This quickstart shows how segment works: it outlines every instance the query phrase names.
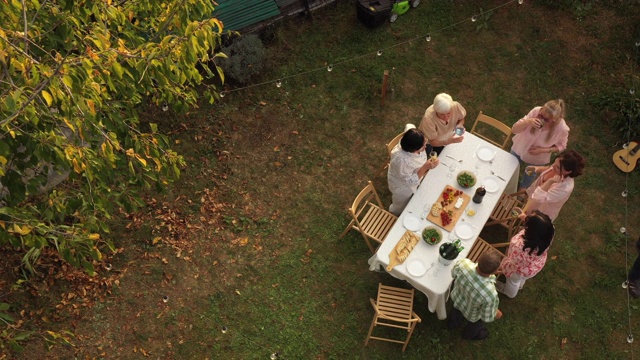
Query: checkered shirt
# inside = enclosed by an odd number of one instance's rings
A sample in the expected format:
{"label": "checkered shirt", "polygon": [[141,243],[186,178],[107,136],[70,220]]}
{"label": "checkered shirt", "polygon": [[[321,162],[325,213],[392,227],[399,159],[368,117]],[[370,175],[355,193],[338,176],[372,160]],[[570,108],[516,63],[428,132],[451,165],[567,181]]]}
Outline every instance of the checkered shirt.
{"label": "checkered shirt", "polygon": [[454,307],[462,312],[467,321],[474,322],[481,319],[485,322],[492,322],[495,317],[499,302],[498,295],[495,286],[496,277],[493,274],[488,277],[484,277],[477,273],[476,269],[477,264],[468,259],[464,259],[457,262],[452,269],[452,275],[455,281],[451,295]]}

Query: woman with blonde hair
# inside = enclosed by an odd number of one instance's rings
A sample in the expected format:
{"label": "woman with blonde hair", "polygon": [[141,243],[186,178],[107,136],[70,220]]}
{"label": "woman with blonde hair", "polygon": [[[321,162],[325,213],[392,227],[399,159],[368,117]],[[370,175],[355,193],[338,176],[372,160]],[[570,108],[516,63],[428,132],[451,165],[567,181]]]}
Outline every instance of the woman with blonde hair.
{"label": "woman with blonde hair", "polygon": [[[529,113],[518,121],[512,126],[513,140],[513,145],[510,152],[514,155],[527,166],[540,166],[549,164],[552,153],[560,152],[566,149],[570,129],[567,125],[564,119],[565,113],[565,102],[561,99],[547,101],[543,106],[534,107]],[[519,186],[519,190],[523,190],[531,185],[535,178],[535,174],[525,172]]]}

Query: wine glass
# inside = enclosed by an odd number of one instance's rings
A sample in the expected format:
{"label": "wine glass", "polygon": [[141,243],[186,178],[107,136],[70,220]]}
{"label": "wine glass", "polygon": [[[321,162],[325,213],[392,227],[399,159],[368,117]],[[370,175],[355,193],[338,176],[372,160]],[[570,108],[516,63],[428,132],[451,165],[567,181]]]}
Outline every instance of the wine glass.
{"label": "wine glass", "polygon": [[452,177],[452,173],[456,171],[457,169],[457,162],[454,161],[449,167],[449,174],[448,172],[447,177]]}

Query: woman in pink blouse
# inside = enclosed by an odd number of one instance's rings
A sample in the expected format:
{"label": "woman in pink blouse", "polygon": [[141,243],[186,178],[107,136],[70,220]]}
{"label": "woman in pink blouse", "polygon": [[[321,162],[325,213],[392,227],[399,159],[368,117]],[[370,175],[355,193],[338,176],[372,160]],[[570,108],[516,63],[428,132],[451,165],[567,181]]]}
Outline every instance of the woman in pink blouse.
{"label": "woman in pink blouse", "polygon": [[[569,128],[564,120],[565,108],[565,102],[561,99],[549,101],[542,106],[535,107],[524,117],[518,121],[512,126],[513,140],[513,145],[510,152],[527,165],[546,165],[550,163],[550,157],[551,153],[563,151],[567,147]],[[535,178],[534,174],[529,174],[525,172],[519,186],[520,191],[529,187]]]}
{"label": "woman in pink blouse", "polygon": [[525,281],[535,276],[544,267],[547,257],[547,251],[553,239],[555,230],[551,220],[548,216],[537,210],[525,218],[524,228],[511,239],[507,254],[501,263],[502,272],[506,277],[506,283],[496,282],[496,289],[511,298],[515,297],[520,289],[524,286]]}
{"label": "woman in pink blouse", "polygon": [[546,166],[529,166],[525,170],[533,173],[540,174],[533,184],[527,190],[528,200],[524,210],[525,214],[530,214],[534,210],[539,210],[549,216],[552,221],[555,221],[564,203],[569,199],[574,187],[574,178],[578,176],[582,175],[585,165],[585,160],[580,154],[573,150],[569,150],[562,153],[557,157],[552,165]]}

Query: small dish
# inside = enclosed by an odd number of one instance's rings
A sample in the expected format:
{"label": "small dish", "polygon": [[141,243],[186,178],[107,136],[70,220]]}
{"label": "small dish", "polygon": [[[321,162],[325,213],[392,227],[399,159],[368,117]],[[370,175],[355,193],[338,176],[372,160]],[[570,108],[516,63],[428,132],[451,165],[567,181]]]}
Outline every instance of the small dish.
{"label": "small dish", "polygon": [[495,150],[489,147],[485,146],[480,146],[477,151],[477,154],[478,158],[484,161],[490,161],[494,158],[496,154]]}
{"label": "small dish", "polygon": [[407,214],[403,219],[403,223],[404,227],[411,231],[415,231],[419,230],[420,226],[420,220],[414,216],[410,214]]}
{"label": "small dish", "polygon": [[463,240],[467,240],[472,238],[473,236],[473,230],[471,226],[465,223],[459,223],[455,228],[455,232],[458,237]]}
{"label": "small dish", "polygon": [[487,176],[482,182],[482,184],[487,192],[493,193],[499,190],[500,188],[499,178],[492,176]]}
{"label": "small dish", "polygon": [[421,276],[425,274],[427,269],[422,261],[421,261],[417,259],[413,260],[407,264],[407,270],[409,274],[416,277]]}

